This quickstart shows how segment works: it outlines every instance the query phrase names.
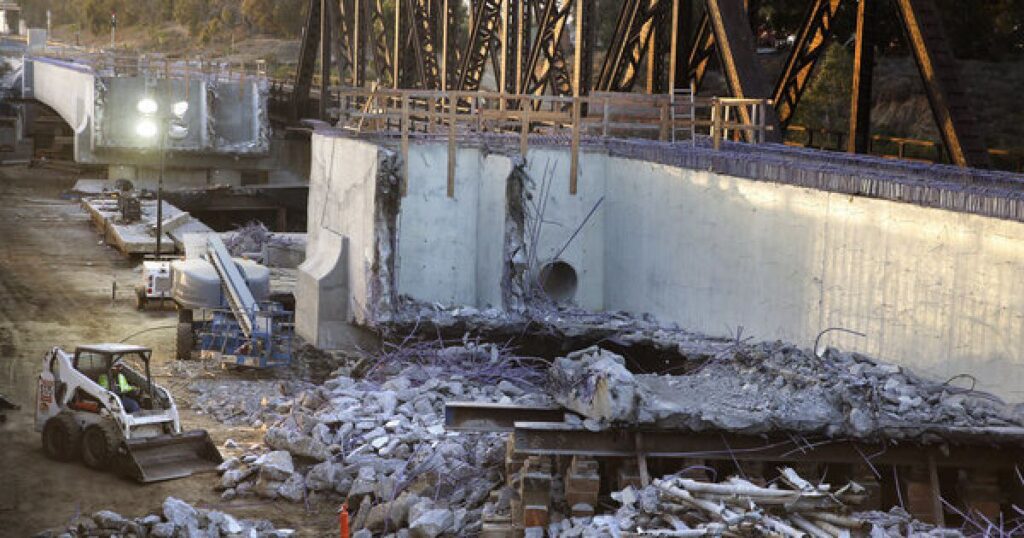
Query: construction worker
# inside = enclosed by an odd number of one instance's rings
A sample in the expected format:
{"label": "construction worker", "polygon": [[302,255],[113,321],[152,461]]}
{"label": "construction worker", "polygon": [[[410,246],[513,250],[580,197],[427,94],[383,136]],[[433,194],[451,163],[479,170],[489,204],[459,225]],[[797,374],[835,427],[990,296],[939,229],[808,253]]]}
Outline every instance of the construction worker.
{"label": "construction worker", "polygon": [[107,374],[100,374],[98,378],[98,384],[103,388],[107,390],[112,390],[121,399],[122,405],[127,413],[131,414],[141,409],[140,404],[135,399],[128,396],[138,389],[131,385],[123,373],[121,364],[116,364],[111,368],[111,372],[116,378],[116,383],[115,388],[111,389]]}

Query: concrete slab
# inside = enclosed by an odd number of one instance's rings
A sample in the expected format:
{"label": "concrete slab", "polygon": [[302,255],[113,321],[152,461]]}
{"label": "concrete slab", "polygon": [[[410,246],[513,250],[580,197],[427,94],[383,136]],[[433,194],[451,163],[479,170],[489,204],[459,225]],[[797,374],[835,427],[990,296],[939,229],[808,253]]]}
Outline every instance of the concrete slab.
{"label": "concrete slab", "polygon": [[[131,223],[121,222],[116,199],[112,197],[83,198],[82,204],[106,242],[113,245],[125,255],[156,254],[156,237],[153,229],[156,221],[156,200],[141,200],[142,221]],[[172,232],[166,233],[160,249],[160,254],[172,254],[182,247],[181,238],[188,233],[211,233],[213,230],[169,203],[163,202],[163,215],[164,223],[172,222],[176,224]]]}

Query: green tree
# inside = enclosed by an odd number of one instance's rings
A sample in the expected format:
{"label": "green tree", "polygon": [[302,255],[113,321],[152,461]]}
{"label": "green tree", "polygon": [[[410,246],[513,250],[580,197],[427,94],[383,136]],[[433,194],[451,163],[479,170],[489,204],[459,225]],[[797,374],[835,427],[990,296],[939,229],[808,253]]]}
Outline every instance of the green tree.
{"label": "green tree", "polygon": [[833,43],[828,48],[824,56],[819,62],[809,87],[801,99],[793,123],[813,128],[821,128],[834,131],[846,131],[849,125],[849,109],[852,80],[852,67],[853,61],[851,52],[839,44]]}

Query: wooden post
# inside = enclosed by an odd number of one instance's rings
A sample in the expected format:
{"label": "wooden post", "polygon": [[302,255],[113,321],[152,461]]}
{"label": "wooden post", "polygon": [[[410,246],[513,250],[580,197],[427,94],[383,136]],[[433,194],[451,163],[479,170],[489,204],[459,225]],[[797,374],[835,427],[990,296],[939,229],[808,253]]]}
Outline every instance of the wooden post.
{"label": "wooden post", "polygon": [[[575,27],[574,59],[573,82],[573,97],[578,98],[581,93],[582,57],[583,39],[584,0],[576,0],[574,17]],[[579,103],[577,98],[574,102],[574,115],[577,117],[574,120],[574,132],[578,133],[577,127],[579,111],[578,112]]]}
{"label": "wooden post", "polygon": [[569,183],[570,190],[570,194],[575,195],[578,191],[578,176],[580,143],[580,100],[578,96],[573,98],[572,111],[572,136],[571,159]]}
{"label": "wooden post", "polygon": [[578,182],[580,143],[580,127],[581,105],[580,99],[581,89],[583,34],[584,0],[576,0],[574,16],[575,28],[573,83],[571,163],[570,170],[570,194],[575,195],[578,191]]}
{"label": "wooden post", "polygon": [[[520,146],[520,152],[522,157],[526,157],[528,149],[528,136],[530,128],[530,123],[529,116],[532,106],[523,106],[521,109],[521,115],[520,119],[521,123]],[[528,105],[525,100],[523,103]]]}
{"label": "wooden post", "polygon": [[760,108],[759,121],[759,129],[760,139],[759,143],[763,144],[766,142],[767,126],[767,107],[771,105],[767,101],[761,102]]}
{"label": "wooden post", "polygon": [[659,140],[664,141],[668,139],[669,129],[668,130],[670,117],[668,103],[660,103],[660,119]]}
{"label": "wooden post", "polygon": [[456,143],[456,108],[455,103],[449,96],[448,101],[448,119],[449,123],[448,144],[448,163],[447,196],[454,199],[455,191],[456,153],[457,152]]}
{"label": "wooden post", "polygon": [[606,138],[609,134],[610,112],[609,99],[606,95],[603,100],[603,107],[602,130],[602,136]]}
{"label": "wooden post", "polygon": [[408,164],[409,156],[409,106],[408,95],[402,92],[401,99],[401,146],[402,172],[400,191],[402,196],[406,195],[408,191],[408,186],[409,168]]}
{"label": "wooden post", "polygon": [[711,136],[713,143],[713,147],[715,150],[719,150],[721,146],[721,106],[717,98],[712,98],[712,103],[711,107],[712,117]]}

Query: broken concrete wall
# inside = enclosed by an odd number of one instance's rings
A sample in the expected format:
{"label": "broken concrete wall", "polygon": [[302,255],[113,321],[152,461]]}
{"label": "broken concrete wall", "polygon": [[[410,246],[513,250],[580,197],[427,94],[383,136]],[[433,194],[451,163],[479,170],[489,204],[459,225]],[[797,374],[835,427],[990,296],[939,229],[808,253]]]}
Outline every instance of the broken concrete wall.
{"label": "broken concrete wall", "polygon": [[[187,100],[189,107],[184,119],[189,134],[180,140],[166,139],[166,145],[171,151],[168,166],[181,165],[232,168],[239,167],[234,161],[237,157],[264,157],[269,153],[270,129],[267,104],[269,88],[267,79],[256,77],[226,79],[218,74],[164,76],[120,75],[106,74],[109,70],[97,71],[85,64],[46,58],[30,58],[24,65],[23,90],[26,98],[33,98],[53,108],[75,132],[75,162],[105,164],[150,163],[156,158],[140,152],[158,149],[159,137],[147,140],[137,134],[137,127],[142,118],[136,108],[140,98],[151,97],[159,102],[158,116],[168,116],[172,103]],[[257,168],[251,164],[242,168]]]}
{"label": "broken concrete wall", "polygon": [[[571,161],[567,152],[561,149],[534,149],[528,153],[526,171],[531,180],[527,185],[527,193],[532,198],[533,208],[527,208],[527,248],[533,252],[530,273],[533,286],[537,286],[541,271],[546,265],[559,261],[567,263],[575,273],[577,281],[573,301],[582,308],[594,310],[605,309],[605,258],[608,245],[604,238],[605,218],[602,198],[605,198],[608,158],[604,153],[585,153],[580,160],[578,190],[576,194],[570,194],[569,173]],[[531,235],[530,228],[541,220],[540,227]]]}
{"label": "broken concrete wall", "polygon": [[23,97],[35,99],[51,107],[71,128],[75,132],[74,143],[74,154],[77,162],[91,162],[93,151],[93,104],[96,98],[96,90],[94,76],[90,70],[83,66],[57,60],[43,59],[35,59],[23,63]]}
{"label": "broken concrete wall", "polygon": [[311,142],[312,156],[307,223],[308,227],[306,259],[300,267],[296,287],[296,331],[301,337],[321,348],[337,348],[351,343],[353,336],[348,324],[365,324],[373,320],[367,318],[371,304],[377,238],[375,219],[376,192],[383,150],[372,144],[328,136],[314,135]]}
{"label": "broken concrete wall", "polygon": [[[784,339],[809,348],[822,329],[842,327],[867,333],[867,338],[830,332],[822,342],[909,366],[928,376],[945,379],[966,371],[978,377],[978,386],[1013,400],[1024,400],[1019,350],[1024,348],[1024,288],[1017,282],[1024,266],[1024,223],[730,176],[593,152],[583,154],[578,195],[568,193],[568,152],[563,148],[530,148],[520,201],[508,182],[516,159],[469,146],[458,149],[454,199],[446,196],[447,149],[445,143],[413,143],[409,158],[409,193],[397,203],[396,279],[367,276],[368,242],[385,228],[370,225],[370,207],[364,207],[376,172],[371,165],[379,151],[373,143],[316,135],[310,201],[310,257],[338,255],[340,238],[315,239],[321,219],[344,219],[350,223],[337,233],[362,245],[350,245],[348,267],[361,271],[349,283],[348,295],[318,301],[364,305],[372,286],[393,285],[390,296],[406,295],[418,301],[517,309],[515,289],[523,280],[511,270],[529,252],[535,268],[557,255],[576,270],[578,281],[574,302],[585,309],[652,313],[658,320],[712,335],[734,335],[740,326],[744,336],[760,340]],[[384,308],[332,318],[372,324],[389,317]],[[333,151],[338,159],[329,178],[322,171]],[[303,301],[300,281],[300,334],[304,310],[315,294]],[[597,209],[573,240],[569,240],[596,205]],[[541,233],[531,230],[543,208]],[[320,193],[335,190],[326,206]]]}

